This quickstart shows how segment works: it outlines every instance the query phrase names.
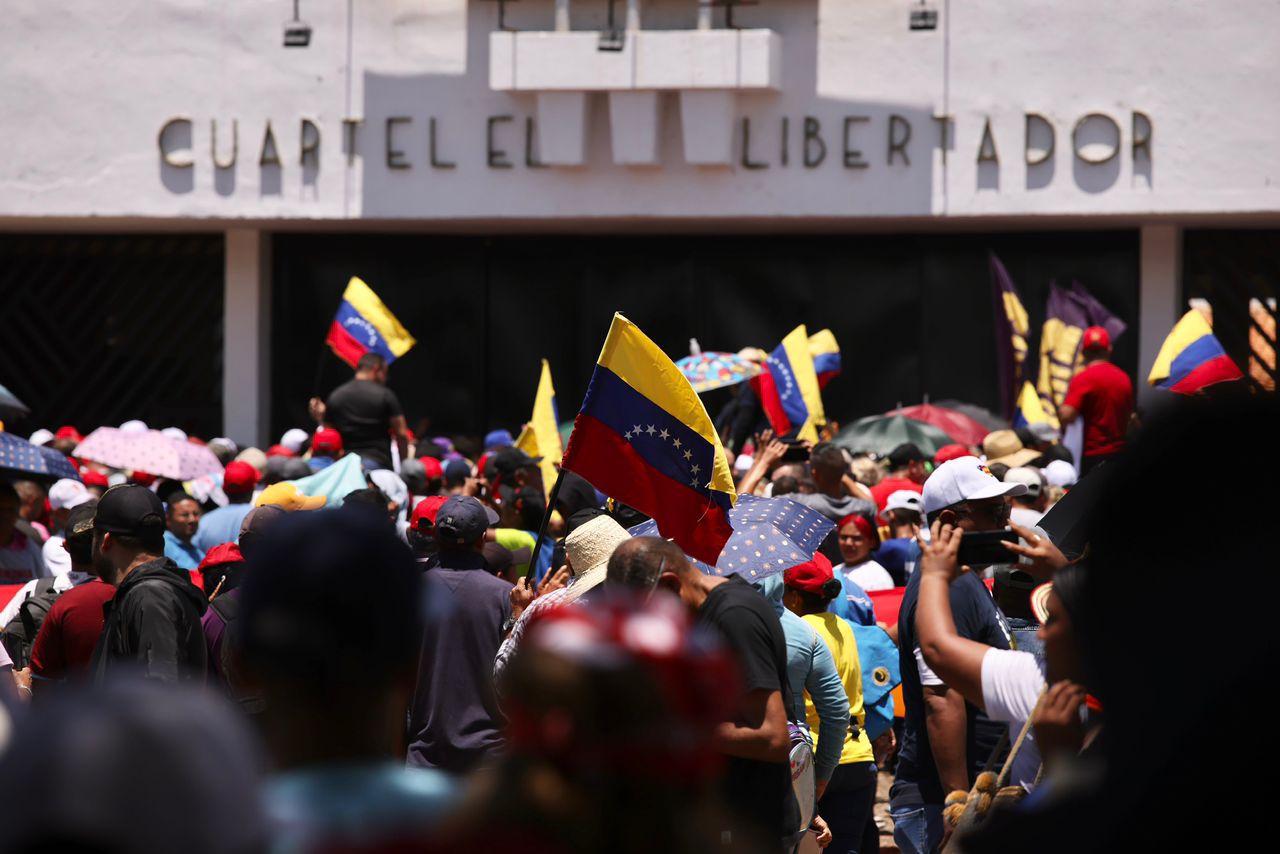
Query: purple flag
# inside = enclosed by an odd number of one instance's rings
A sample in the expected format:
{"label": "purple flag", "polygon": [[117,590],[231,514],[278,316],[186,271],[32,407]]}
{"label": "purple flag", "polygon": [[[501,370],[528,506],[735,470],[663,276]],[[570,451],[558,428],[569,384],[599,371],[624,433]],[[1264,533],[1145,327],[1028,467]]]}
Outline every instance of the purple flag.
{"label": "purple flag", "polygon": [[1081,366],[1080,343],[1086,328],[1096,325],[1105,327],[1114,340],[1127,326],[1099,302],[1078,282],[1073,282],[1071,289],[1059,288],[1055,282],[1051,282],[1040,346],[1041,364],[1037,390],[1044,406],[1051,412],[1055,412],[1065,398],[1070,381]]}
{"label": "purple flag", "polygon": [[1071,297],[1082,305],[1085,311],[1089,324],[1103,327],[1108,333],[1113,342],[1126,330],[1127,326],[1123,321],[1104,306],[1086,290],[1082,284],[1077,281],[1073,281],[1070,293]]}
{"label": "purple flag", "polygon": [[1022,382],[1023,366],[1027,352],[1028,316],[1014,283],[1003,265],[994,253],[989,253],[989,257],[992,285],[993,315],[995,320],[998,376],[1002,413],[1007,420],[1013,417],[1018,391]]}

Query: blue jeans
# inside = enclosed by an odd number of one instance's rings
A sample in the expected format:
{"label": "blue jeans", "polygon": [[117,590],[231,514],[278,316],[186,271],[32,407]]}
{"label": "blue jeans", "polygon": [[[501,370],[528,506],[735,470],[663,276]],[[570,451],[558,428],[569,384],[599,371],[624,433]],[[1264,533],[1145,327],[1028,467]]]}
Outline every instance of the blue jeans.
{"label": "blue jeans", "polygon": [[891,808],[890,815],[894,823],[894,839],[902,854],[933,854],[942,838],[943,832],[942,805],[927,804],[919,806]]}
{"label": "blue jeans", "polygon": [[873,813],[878,777],[874,762],[867,761],[838,765],[819,804],[818,813],[827,823],[833,835],[832,841],[826,850],[827,854],[872,854],[878,851],[878,831],[874,826]]}
{"label": "blue jeans", "polygon": [[1039,624],[1032,620],[1016,617],[1008,617],[1007,621],[1015,641],[1017,650],[1032,653],[1039,660],[1043,660],[1043,645],[1038,636]]}

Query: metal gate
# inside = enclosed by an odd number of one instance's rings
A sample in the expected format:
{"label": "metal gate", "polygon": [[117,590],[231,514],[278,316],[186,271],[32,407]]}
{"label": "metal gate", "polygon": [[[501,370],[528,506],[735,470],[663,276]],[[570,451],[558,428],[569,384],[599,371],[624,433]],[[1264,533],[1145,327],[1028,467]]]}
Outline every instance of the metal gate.
{"label": "metal gate", "polygon": [[138,417],[154,427],[175,426],[206,437],[219,433],[222,417],[223,238],[219,235],[62,235],[0,235],[0,380],[33,410],[23,423],[5,426],[17,433],[69,424],[85,430]]}

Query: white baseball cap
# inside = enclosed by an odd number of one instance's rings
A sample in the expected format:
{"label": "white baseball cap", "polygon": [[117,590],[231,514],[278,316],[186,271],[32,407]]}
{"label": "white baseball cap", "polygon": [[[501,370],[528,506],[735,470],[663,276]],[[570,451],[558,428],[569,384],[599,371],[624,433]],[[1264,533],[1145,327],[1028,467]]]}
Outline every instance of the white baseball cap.
{"label": "white baseball cap", "polygon": [[1044,472],[1046,479],[1050,484],[1064,488],[1072,486],[1077,482],[1078,476],[1075,467],[1069,462],[1065,460],[1053,460],[1046,465]]}
{"label": "white baseball cap", "polygon": [[95,498],[82,483],[76,480],[65,478],[57,481],[50,487],[47,495],[51,508],[55,510],[64,509],[71,509]]}
{"label": "white baseball cap", "polygon": [[919,513],[923,513],[923,497],[921,493],[912,490],[905,489],[892,492],[887,498],[884,511],[899,509],[911,510]]}
{"label": "white baseball cap", "polygon": [[52,431],[44,428],[40,428],[33,432],[28,439],[30,443],[41,447],[56,437]]}
{"label": "white baseball cap", "polygon": [[279,444],[291,450],[296,454],[301,453],[303,447],[310,437],[307,432],[299,428],[291,428],[284,433],[281,438]]}
{"label": "white baseball cap", "polygon": [[133,433],[140,433],[145,432],[149,429],[145,422],[136,419],[132,419],[125,422],[120,425],[119,429],[124,432]]}
{"label": "white baseball cap", "polygon": [[1003,480],[1007,483],[1023,483],[1027,488],[1026,494],[1037,498],[1041,493],[1045,484],[1042,474],[1038,469],[1023,466],[1011,468],[1005,474]]}
{"label": "white baseball cap", "polygon": [[1021,483],[1005,483],[995,478],[985,464],[973,456],[965,456],[944,462],[926,480],[923,489],[924,513],[929,514],[964,501],[1023,495],[1028,491],[1026,485]]}
{"label": "white baseball cap", "polygon": [[187,441],[188,437],[187,433],[179,428],[175,427],[167,427],[160,431],[160,432],[167,437],[179,441]]}

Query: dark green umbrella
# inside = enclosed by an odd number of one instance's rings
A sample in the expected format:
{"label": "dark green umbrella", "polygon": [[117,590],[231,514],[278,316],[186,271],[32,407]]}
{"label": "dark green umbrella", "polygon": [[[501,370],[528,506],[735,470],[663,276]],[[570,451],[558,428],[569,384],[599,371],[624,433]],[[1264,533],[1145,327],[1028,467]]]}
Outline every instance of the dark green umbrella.
{"label": "dark green umbrella", "polygon": [[30,411],[28,407],[8,390],[5,386],[0,385],[0,421],[6,422],[19,420],[29,415]]}
{"label": "dark green umbrella", "polygon": [[946,433],[933,425],[896,414],[869,416],[858,420],[840,430],[834,440],[836,444],[853,452],[869,452],[883,457],[900,444],[907,442],[915,443],[922,452],[931,457],[944,445],[953,444],[954,440]]}

